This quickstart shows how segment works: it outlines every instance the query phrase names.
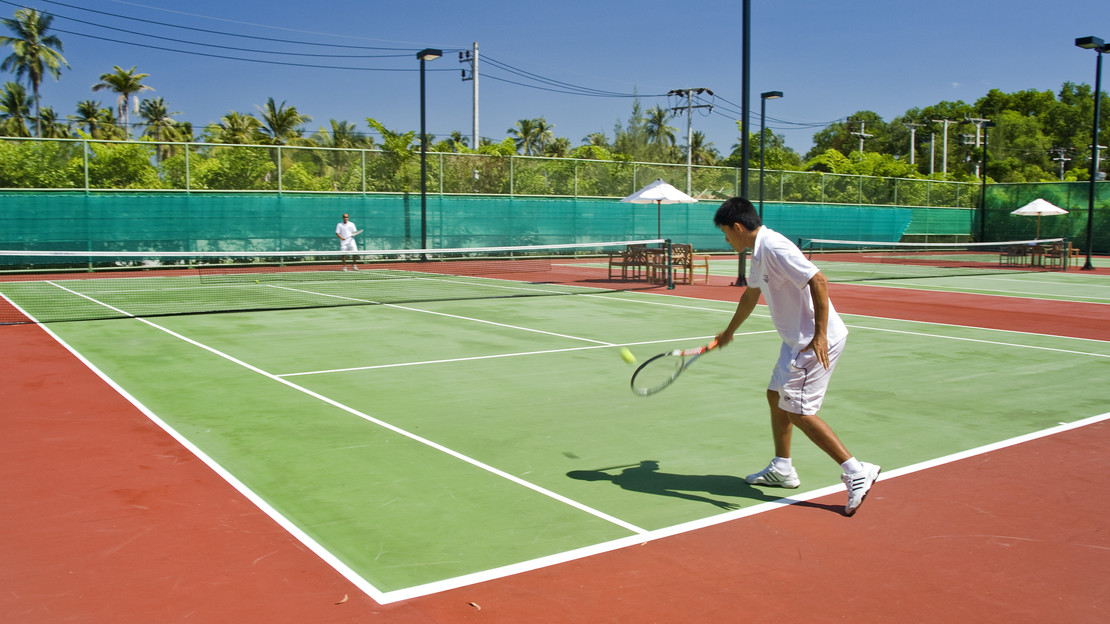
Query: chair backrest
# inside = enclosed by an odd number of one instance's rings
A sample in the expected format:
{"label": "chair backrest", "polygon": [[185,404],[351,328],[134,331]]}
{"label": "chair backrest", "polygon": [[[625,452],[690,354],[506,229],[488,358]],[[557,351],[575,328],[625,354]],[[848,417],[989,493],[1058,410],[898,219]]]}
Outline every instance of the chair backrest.
{"label": "chair backrest", "polygon": [[672,244],[672,258],[673,262],[681,264],[682,263],[688,262],[692,259],[693,251],[692,244]]}

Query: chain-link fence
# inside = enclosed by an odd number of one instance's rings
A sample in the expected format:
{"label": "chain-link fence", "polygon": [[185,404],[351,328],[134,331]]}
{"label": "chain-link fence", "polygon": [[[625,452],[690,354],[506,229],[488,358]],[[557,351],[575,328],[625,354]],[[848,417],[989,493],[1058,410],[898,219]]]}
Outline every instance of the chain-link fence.
{"label": "chain-link fence", "polygon": [[[220,145],[201,143],[160,143],[152,141],[103,141],[72,139],[29,139],[7,138],[0,140],[0,189],[40,189],[330,192],[353,193],[384,192],[414,192],[420,189],[420,153],[294,146]],[[623,197],[660,178],[700,199],[723,199],[740,194],[741,172],[737,168],[614,161],[445,153],[426,154],[428,193],[568,197]],[[765,202],[970,208],[977,204],[977,185],[943,181],[888,178],[792,171],[765,171],[763,185]],[[749,189],[758,189],[760,170],[751,170]]]}

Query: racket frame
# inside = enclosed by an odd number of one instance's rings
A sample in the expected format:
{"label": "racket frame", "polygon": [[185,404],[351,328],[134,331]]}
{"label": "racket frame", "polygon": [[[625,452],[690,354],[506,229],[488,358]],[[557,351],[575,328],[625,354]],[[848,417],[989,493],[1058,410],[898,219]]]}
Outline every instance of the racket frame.
{"label": "racket frame", "polygon": [[[661,353],[648,359],[636,369],[631,378],[630,385],[633,392],[640,396],[649,396],[659,392],[670,385],[701,356],[718,347],[716,338],[705,346],[686,349],[677,349]],[[680,365],[676,366],[673,374],[658,385],[648,388],[637,388],[636,383],[637,376],[648,367],[659,360],[670,357],[678,357],[682,358]]]}

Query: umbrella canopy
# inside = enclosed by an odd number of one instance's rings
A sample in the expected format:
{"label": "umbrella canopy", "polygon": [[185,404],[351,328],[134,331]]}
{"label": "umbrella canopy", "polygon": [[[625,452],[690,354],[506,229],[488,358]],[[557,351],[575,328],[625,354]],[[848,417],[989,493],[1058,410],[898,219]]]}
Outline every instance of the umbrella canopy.
{"label": "umbrella canopy", "polygon": [[1011,214],[1021,216],[1037,216],[1037,223],[1036,238],[1039,239],[1039,223],[1041,215],[1057,215],[1068,214],[1067,210],[1060,208],[1041,198],[1039,198],[1026,205],[1011,212]]}
{"label": "umbrella canopy", "polygon": [[661,203],[696,203],[697,200],[662,180],[658,179],[620,201],[634,203],[657,203],[657,237],[661,239]]}

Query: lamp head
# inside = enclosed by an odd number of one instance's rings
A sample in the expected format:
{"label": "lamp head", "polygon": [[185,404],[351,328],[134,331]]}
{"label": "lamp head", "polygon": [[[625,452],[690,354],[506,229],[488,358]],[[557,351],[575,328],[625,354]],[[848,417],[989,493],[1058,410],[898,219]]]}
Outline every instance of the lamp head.
{"label": "lamp head", "polygon": [[1075,39],[1075,46],[1086,49],[1095,49],[1103,52],[1104,42],[1101,38],[1090,36]]}
{"label": "lamp head", "polygon": [[779,91],[770,91],[768,92],[761,93],[761,99],[778,99],[783,97],[783,92]]}
{"label": "lamp head", "polygon": [[440,58],[443,54],[442,50],[428,48],[417,53],[417,58],[422,61],[431,61]]}

